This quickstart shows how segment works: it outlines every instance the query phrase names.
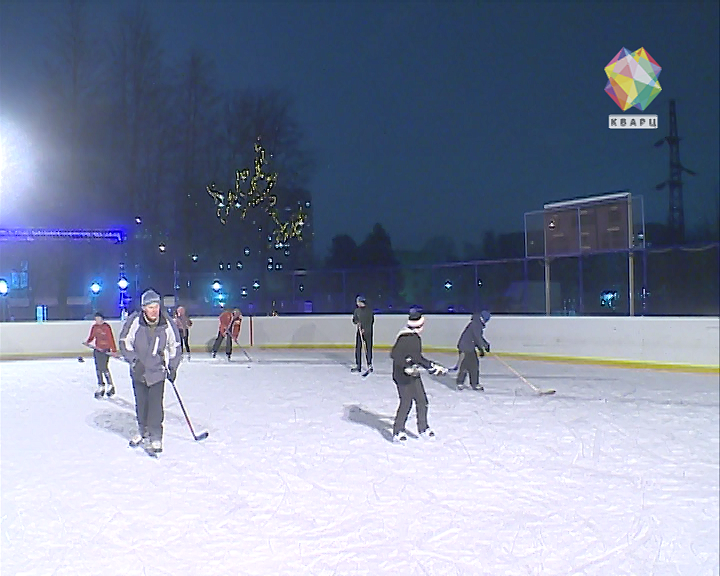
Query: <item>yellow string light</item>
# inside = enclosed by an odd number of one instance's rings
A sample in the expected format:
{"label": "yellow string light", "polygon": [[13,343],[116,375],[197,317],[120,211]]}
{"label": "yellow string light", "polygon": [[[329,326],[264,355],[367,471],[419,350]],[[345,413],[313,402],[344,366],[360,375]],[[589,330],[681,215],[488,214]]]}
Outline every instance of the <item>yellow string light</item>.
{"label": "yellow string light", "polygon": [[[302,240],[302,230],[307,217],[302,208],[290,216],[290,220],[286,222],[281,221],[276,207],[278,199],[276,195],[271,192],[277,181],[277,173],[267,174],[262,170],[265,163],[265,151],[258,139],[254,146],[256,156],[254,162],[254,174],[250,180],[248,192],[243,192],[243,186],[249,176],[249,169],[236,170],[235,187],[226,193],[218,191],[214,183],[206,187],[208,193],[215,202],[217,216],[223,225],[227,223],[230,213],[235,210],[239,211],[242,219],[246,217],[248,210],[255,208],[266,202],[265,211],[271,218],[275,225],[274,235],[276,242],[285,242],[293,237]],[[264,181],[264,187],[259,186]]]}

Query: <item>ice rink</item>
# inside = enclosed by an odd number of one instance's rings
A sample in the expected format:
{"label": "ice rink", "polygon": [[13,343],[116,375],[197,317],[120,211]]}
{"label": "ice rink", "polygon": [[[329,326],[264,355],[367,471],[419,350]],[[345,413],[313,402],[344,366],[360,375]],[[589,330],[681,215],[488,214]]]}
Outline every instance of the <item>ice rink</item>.
{"label": "ice rink", "polygon": [[[0,363],[2,576],[113,576],[362,575],[377,576],[508,575],[701,576],[719,575],[720,398],[718,376],[511,360],[507,361],[537,387],[557,389],[555,396],[539,396],[494,358],[483,359],[481,369],[485,392],[454,390],[454,375],[423,378],[430,399],[429,422],[438,434],[434,441],[411,437],[404,445],[390,443],[390,427],[398,402],[387,351],[376,351],[375,373],[365,379],[349,372],[352,351],[250,350],[251,363],[238,351],[232,364],[198,355],[180,367],[177,385],[196,431],[210,431],[207,440],[194,442],[170,384],[166,387],[165,450],[157,460],[127,444],[134,427],[134,403],[126,364],[113,360],[110,365],[119,393],[112,399],[94,400],[95,378],[93,362],[70,359]],[[428,358],[453,366],[455,356],[427,353]],[[407,430],[416,433],[413,409]]]}

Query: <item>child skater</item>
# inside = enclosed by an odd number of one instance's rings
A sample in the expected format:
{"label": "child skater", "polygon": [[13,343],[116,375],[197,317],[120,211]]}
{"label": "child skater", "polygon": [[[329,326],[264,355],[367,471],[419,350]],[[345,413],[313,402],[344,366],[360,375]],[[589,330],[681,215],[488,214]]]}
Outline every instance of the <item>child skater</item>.
{"label": "child skater", "polygon": [[96,312],[94,318],[94,323],[91,328],[88,338],[84,344],[90,346],[93,341],[95,341],[93,354],[96,370],[98,386],[94,395],[96,399],[104,396],[111,397],[115,394],[115,389],[111,375],[108,366],[110,354],[116,355],[117,351],[112,329],[110,325],[105,322],[104,315],[100,312]]}
{"label": "child skater", "polygon": [[192,325],[192,321],[187,314],[185,309],[183,306],[179,306],[176,310],[173,318],[178,330],[180,337],[181,353],[187,353],[188,361],[190,358],[189,335],[189,329]]}
{"label": "child skater", "polygon": [[429,427],[427,421],[427,411],[428,399],[420,376],[419,365],[425,368],[432,374],[447,374],[448,369],[425,358],[422,354],[422,344],[420,335],[423,329],[425,319],[417,309],[411,309],[408,319],[407,326],[400,331],[391,352],[391,357],[393,361],[393,380],[396,385],[400,401],[393,427],[393,441],[402,442],[407,440],[405,426],[413,401],[415,401],[418,431],[421,437],[430,438],[436,435]]}
{"label": "child skater", "polygon": [[476,350],[479,350],[481,357],[490,351],[490,345],[484,337],[484,329],[490,319],[490,313],[484,309],[482,312],[473,314],[471,320],[461,334],[457,346],[459,356],[456,383],[458,390],[462,389],[466,376],[469,375],[470,383],[471,387],[476,390],[483,391],[484,389],[479,380],[479,361]]}

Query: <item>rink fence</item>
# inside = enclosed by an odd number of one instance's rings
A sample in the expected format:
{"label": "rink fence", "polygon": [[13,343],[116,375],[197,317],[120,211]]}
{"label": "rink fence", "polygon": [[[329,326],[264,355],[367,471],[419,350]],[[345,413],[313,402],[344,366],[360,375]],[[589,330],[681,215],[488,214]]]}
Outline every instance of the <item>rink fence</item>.
{"label": "rink fence", "polygon": [[[493,353],[510,357],[551,361],[599,364],[703,372],[718,372],[720,368],[720,319],[704,317],[556,317],[495,315],[486,328],[486,337],[491,343]],[[349,349],[354,347],[355,328],[348,316],[297,315],[299,316],[244,317],[239,344],[248,348]],[[85,356],[91,355],[82,343],[89,333],[91,321],[58,321],[41,323],[0,323],[0,360]],[[470,317],[459,315],[428,315],[423,336],[424,348],[429,352],[454,352],[457,339]],[[406,315],[376,315],[373,346],[377,350],[389,350],[406,319]],[[190,331],[190,343],[194,354],[208,353],[217,334],[218,323],[215,317],[197,317]],[[119,320],[109,320],[117,340],[122,325]]]}

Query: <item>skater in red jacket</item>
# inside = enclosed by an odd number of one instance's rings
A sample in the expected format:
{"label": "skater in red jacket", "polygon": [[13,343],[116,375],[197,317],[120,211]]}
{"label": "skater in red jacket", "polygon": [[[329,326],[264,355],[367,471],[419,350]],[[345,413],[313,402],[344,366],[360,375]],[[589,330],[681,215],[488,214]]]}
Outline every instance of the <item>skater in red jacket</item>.
{"label": "skater in red jacket", "polygon": [[111,326],[106,322],[102,313],[96,311],[94,319],[94,323],[85,344],[94,348],[93,356],[95,363],[98,385],[98,387],[95,393],[95,398],[100,398],[105,395],[112,397],[115,393],[115,389],[111,375],[108,366],[110,354],[117,355],[117,350]]}
{"label": "skater in red jacket", "polygon": [[217,337],[212,348],[212,357],[215,358],[224,338],[226,338],[226,355],[229,361],[232,355],[232,341],[237,343],[240,333],[243,316],[240,310],[236,308],[232,312],[225,311],[219,315],[219,328]]}

